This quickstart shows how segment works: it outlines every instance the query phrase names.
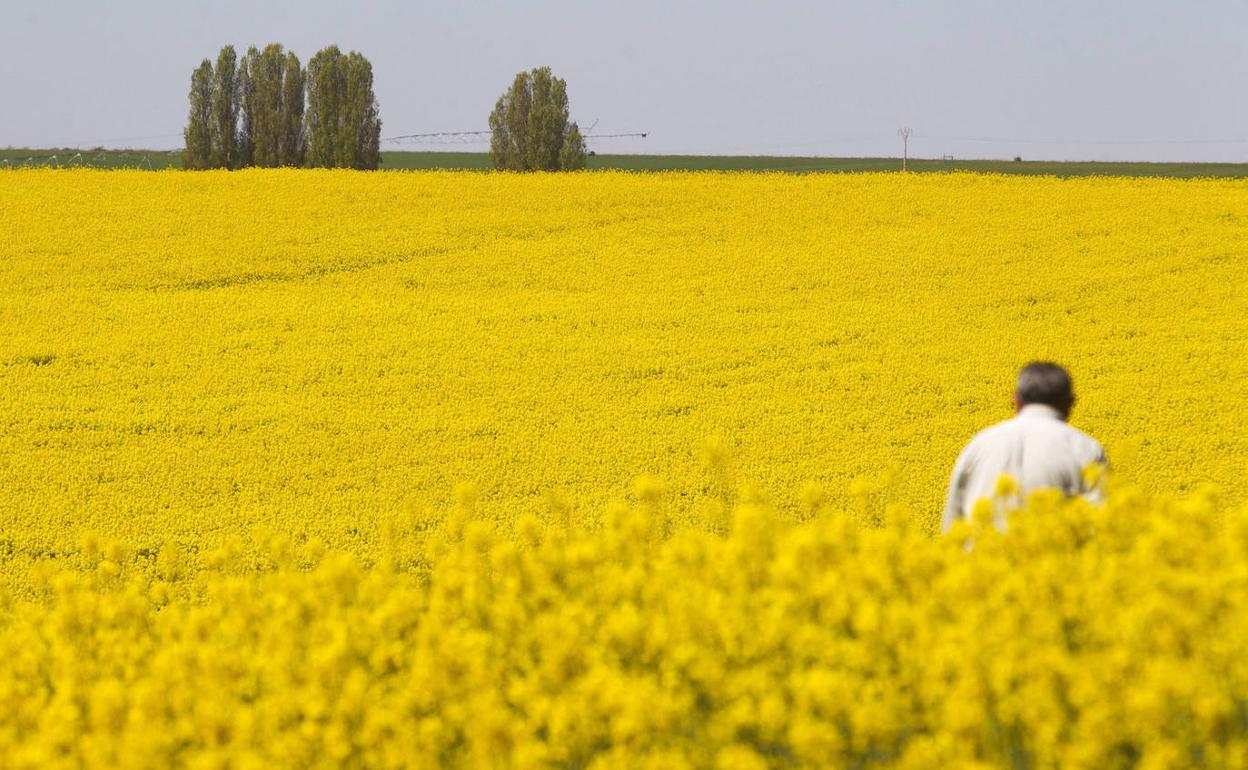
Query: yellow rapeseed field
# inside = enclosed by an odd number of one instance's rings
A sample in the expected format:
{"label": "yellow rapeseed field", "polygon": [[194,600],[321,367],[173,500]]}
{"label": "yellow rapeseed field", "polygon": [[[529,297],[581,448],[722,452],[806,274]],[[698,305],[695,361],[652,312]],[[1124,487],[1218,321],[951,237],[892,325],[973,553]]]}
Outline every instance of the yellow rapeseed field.
{"label": "yellow rapeseed field", "polygon": [[[0,767],[1064,767],[1241,767],[1248,759],[1248,430],[1248,182],[1032,178],[974,175],[575,174],[571,176],[293,171],[222,172],[0,172]],[[968,526],[947,537],[933,536],[952,459],[972,432],[1008,415],[1012,376],[1031,358],[1054,358],[1073,369],[1079,398],[1073,421],[1109,448],[1113,492],[1106,508],[1035,499],[1005,535]]]}

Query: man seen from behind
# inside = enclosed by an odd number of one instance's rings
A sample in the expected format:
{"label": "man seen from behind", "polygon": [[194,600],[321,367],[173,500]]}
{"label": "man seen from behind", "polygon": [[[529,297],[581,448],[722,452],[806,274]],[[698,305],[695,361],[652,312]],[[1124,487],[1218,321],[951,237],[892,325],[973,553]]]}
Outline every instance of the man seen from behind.
{"label": "man seen from behind", "polygon": [[[1049,488],[1057,489],[1069,497],[1080,496],[1099,503],[1103,494],[1099,485],[1089,484],[1084,472],[1087,465],[1106,465],[1106,455],[1100,443],[1067,423],[1075,399],[1070,375],[1061,366],[1047,362],[1034,362],[1021,369],[1014,398],[1017,416],[983,430],[972,439],[957,459],[948,491],[942,527],[946,532],[958,521],[969,518],[977,500],[994,497],[1000,476],[1009,476],[1016,485],[1019,498],[1024,500],[1032,491]],[[1004,526],[1004,521],[998,519],[997,526]]]}

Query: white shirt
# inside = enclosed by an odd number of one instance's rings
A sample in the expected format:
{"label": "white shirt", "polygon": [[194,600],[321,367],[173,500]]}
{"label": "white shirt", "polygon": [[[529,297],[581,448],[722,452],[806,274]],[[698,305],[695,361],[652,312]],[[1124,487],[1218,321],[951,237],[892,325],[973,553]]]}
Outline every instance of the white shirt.
{"label": "white shirt", "polygon": [[1084,479],[1083,469],[1092,463],[1106,464],[1106,455],[1099,442],[1065,422],[1055,408],[1041,404],[1027,404],[1011,419],[992,426],[975,435],[956,461],[948,492],[942,527],[947,532],[958,520],[969,517],[976,502],[982,498],[993,498],[1000,475],[1008,475],[1019,485],[1021,499],[1036,489],[1055,488],[1070,496],[1083,496],[1098,503],[1102,494],[1099,487],[1089,488]]}

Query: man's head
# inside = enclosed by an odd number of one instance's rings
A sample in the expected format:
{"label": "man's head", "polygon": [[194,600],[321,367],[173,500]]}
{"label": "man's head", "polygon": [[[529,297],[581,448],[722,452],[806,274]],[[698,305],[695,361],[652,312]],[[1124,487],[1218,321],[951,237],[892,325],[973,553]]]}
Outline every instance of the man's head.
{"label": "man's head", "polygon": [[1067,419],[1075,399],[1071,379],[1067,371],[1059,365],[1048,362],[1033,362],[1025,366],[1020,372],[1015,393],[1016,408],[1020,409],[1029,404],[1044,404],[1056,409],[1063,419]]}

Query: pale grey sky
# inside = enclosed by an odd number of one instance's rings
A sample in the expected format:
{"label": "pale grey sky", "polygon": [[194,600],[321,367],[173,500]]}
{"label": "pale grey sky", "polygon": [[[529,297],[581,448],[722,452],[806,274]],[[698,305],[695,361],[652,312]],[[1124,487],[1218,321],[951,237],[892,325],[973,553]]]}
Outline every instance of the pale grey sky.
{"label": "pale grey sky", "polygon": [[0,146],[94,145],[166,148],[180,146],[190,71],[228,42],[239,48],[279,41],[304,59],[329,42],[361,51],[373,62],[385,137],[420,132],[482,130],[494,101],[518,70],[547,64],[568,81],[574,119],[598,133],[649,131],[649,139],[600,140],[591,146],[601,152],[822,155],[898,155],[897,127],[912,126],[911,154],[921,156],[1248,161],[1248,0],[1098,0],[777,2],[634,0],[627,2],[427,2],[420,0],[4,0],[0,21]]}

